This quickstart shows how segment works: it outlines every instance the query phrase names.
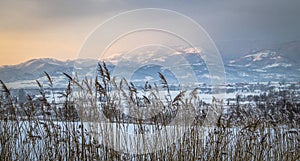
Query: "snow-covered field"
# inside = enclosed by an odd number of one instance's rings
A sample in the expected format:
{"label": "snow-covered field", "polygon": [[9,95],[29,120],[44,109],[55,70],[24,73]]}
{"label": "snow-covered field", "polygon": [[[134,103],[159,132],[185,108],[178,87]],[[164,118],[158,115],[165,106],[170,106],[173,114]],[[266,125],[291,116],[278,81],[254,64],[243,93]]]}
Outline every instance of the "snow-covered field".
{"label": "snow-covered field", "polygon": [[[30,122],[26,121],[12,121],[6,122],[0,121],[2,137],[2,139],[8,136],[13,136],[4,141],[0,146],[0,150],[4,150],[9,145],[13,145],[14,151],[12,155],[13,159],[25,158],[35,160],[42,158],[41,154],[55,156],[56,153],[70,155],[71,150],[79,150],[83,144],[87,146],[94,143],[98,149],[102,145],[122,153],[122,152],[135,154],[140,152],[156,152],[160,150],[168,148],[170,146],[175,146],[175,149],[180,148],[183,135],[186,129],[176,126],[139,125],[135,124],[109,123],[74,122],[40,121],[34,121]],[[269,144],[276,148],[281,148],[281,150],[292,149],[297,150],[297,144],[300,142],[295,140],[295,136],[299,135],[299,129],[291,128],[284,126],[279,126],[276,128],[268,127],[255,129],[251,132],[244,127],[235,127],[223,129],[216,127],[190,127],[193,131],[197,130],[197,138],[194,134],[192,139],[199,139],[199,147],[211,148],[216,145],[210,141],[219,138],[221,133],[229,142],[224,144],[224,148],[234,150],[230,152],[226,150],[226,153],[231,153],[238,149],[232,149],[236,144],[240,144],[241,138],[253,135],[253,144],[258,143],[267,138],[264,144]],[[95,155],[101,156],[105,155],[105,151],[97,150]],[[273,149],[268,155],[264,156],[266,159],[270,156],[276,156]],[[284,145],[288,147],[276,147]],[[272,142],[276,140],[281,143]],[[285,140],[286,137],[291,140]],[[13,127],[19,128],[14,129]],[[142,150],[144,148],[148,149]]]}

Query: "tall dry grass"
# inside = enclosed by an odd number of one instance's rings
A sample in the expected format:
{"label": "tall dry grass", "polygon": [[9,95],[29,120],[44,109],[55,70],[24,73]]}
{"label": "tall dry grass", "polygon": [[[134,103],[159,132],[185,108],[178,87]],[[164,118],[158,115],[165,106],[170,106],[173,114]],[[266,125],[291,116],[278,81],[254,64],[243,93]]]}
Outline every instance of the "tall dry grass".
{"label": "tall dry grass", "polygon": [[[99,64],[99,74],[94,81],[86,79],[81,81],[66,74],[65,75],[69,82],[63,94],[65,100],[63,104],[48,103],[46,96],[46,91],[53,90],[53,82],[49,74],[45,73],[49,81],[45,86],[38,81],[37,82],[42,97],[37,101],[28,96],[28,101],[21,107],[1,80],[2,92],[0,103],[0,146],[1,160],[128,160],[247,160],[279,160],[300,160],[300,147],[299,120],[299,113],[295,112],[291,118],[288,113],[282,112],[266,113],[265,108],[257,108],[249,110],[238,103],[231,106],[231,113],[226,115],[217,115],[218,119],[210,126],[205,126],[203,121],[206,117],[209,109],[217,103],[203,105],[198,97],[195,90],[189,93],[185,91],[181,92],[176,96],[171,96],[166,78],[160,74],[162,85],[155,85],[150,89],[143,89],[151,94],[140,98],[137,94],[137,87],[123,79],[118,85],[113,77],[112,79],[105,64]],[[197,114],[193,125],[184,135],[174,143],[165,148],[152,153],[137,155],[122,153],[104,145],[105,140],[98,140],[87,129],[85,122],[96,119],[100,116],[105,117],[110,121],[124,127],[129,123],[141,128],[146,124],[152,124],[162,129],[166,127],[175,116],[179,108],[192,107],[196,110]],[[119,104],[131,106],[133,110],[137,110],[141,107],[161,109],[162,112],[158,113],[147,119],[143,120],[138,117],[131,117],[124,114],[117,108]],[[74,91],[80,96],[75,98],[84,98],[88,101],[80,101],[81,105],[91,109],[89,120],[79,119],[83,111],[76,109],[75,102],[73,95]],[[160,90],[167,91],[164,98],[159,96]],[[93,115],[98,110],[102,111],[104,115]],[[102,103],[97,105],[97,100]]]}

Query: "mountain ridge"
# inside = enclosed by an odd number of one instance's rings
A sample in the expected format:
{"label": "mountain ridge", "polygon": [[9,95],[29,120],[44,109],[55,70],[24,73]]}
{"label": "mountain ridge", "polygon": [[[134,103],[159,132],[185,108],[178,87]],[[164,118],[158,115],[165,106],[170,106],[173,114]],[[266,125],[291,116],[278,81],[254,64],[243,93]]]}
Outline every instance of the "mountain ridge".
{"label": "mountain ridge", "polygon": [[[288,81],[299,82],[300,78],[300,64],[296,61],[292,60],[287,56],[275,50],[269,49],[262,49],[264,50],[253,51],[240,57],[223,62],[225,67],[227,82],[248,82],[271,81]],[[53,58],[42,58],[40,59],[32,59],[22,63],[14,65],[6,65],[0,67],[0,80],[7,82],[15,82],[29,80],[36,80],[45,76],[44,71],[45,71],[51,76],[55,78],[61,78],[63,72],[72,75],[76,63],[82,64],[84,65],[82,71],[86,72],[95,71],[98,61],[93,59],[82,59],[61,61]],[[176,55],[172,55],[160,61],[176,60],[177,56],[181,56],[185,58],[192,69],[197,77],[199,82],[209,82],[209,73],[203,60],[197,53],[191,52]],[[159,69],[163,71],[163,68],[155,68],[157,69],[152,71],[152,77]],[[116,66],[107,61],[111,70]],[[150,72],[151,69],[145,68],[143,72]],[[135,76],[135,78],[142,78],[142,76]],[[91,76],[94,73],[90,73]]]}

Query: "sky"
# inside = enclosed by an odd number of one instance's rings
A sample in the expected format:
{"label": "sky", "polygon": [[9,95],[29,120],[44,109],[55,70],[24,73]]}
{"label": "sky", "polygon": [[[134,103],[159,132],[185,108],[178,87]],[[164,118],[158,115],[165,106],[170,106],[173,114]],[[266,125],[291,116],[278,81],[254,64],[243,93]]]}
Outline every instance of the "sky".
{"label": "sky", "polygon": [[[264,45],[292,41],[300,39],[300,23],[299,19],[300,11],[300,0],[240,0],[213,0],[183,1],[165,0],[167,1],[155,0],[151,1],[145,0],[42,0],[28,0],[24,1],[16,0],[0,0],[0,65],[8,65],[17,64],[33,58],[43,58],[47,57],[61,60],[76,59],[82,45],[90,33],[100,24],[111,17],[123,12],[130,10],[144,8],[162,8],[176,11],[193,19],[203,27],[214,41],[222,54],[233,55],[241,54],[244,48],[249,49],[254,44]],[[163,23],[168,23],[168,20],[164,20]]]}

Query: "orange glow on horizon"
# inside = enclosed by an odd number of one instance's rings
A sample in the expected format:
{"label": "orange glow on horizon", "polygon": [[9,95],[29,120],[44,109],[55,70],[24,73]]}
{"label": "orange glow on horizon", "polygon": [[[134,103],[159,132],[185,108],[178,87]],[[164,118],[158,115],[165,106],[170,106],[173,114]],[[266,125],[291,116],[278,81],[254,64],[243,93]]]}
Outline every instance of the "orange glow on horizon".
{"label": "orange glow on horizon", "polygon": [[18,33],[7,32],[5,33],[0,33],[0,66],[5,65],[12,65],[21,63],[31,59],[40,58],[54,58],[60,60],[75,59],[77,55],[79,49],[82,42],[77,38],[64,35],[60,36],[55,33],[46,33],[40,32],[34,33],[30,32]]}

